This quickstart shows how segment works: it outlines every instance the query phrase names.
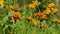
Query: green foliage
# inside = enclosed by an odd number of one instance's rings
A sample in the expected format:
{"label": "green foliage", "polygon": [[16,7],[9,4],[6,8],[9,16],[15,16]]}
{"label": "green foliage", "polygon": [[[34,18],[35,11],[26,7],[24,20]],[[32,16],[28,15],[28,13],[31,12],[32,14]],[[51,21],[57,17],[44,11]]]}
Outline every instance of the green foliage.
{"label": "green foliage", "polygon": [[[33,34],[31,33],[38,34],[59,34],[60,32],[60,24],[54,22],[54,20],[57,16],[57,15],[53,13],[47,16],[49,16],[49,19],[46,19],[42,20],[44,19],[39,19],[33,16],[36,16],[33,14],[40,12],[38,11],[42,12],[46,9],[47,5],[47,4],[51,3],[51,1],[53,2],[53,0],[46,0],[42,1],[44,0],[36,0],[41,3],[39,4],[41,5],[36,6],[35,9],[35,10],[28,9],[26,5],[24,4],[22,8],[21,6],[20,12],[16,12],[17,13],[21,13],[21,15],[22,15],[20,19],[19,19],[15,22],[10,15],[14,13],[15,13],[14,10],[9,10],[8,7],[13,4],[15,8],[18,7],[20,8],[17,2],[17,0],[5,0],[6,3],[2,6],[6,5],[7,7],[6,11],[5,9],[4,11],[1,5],[0,8],[0,34],[11,34],[12,31],[12,34]],[[28,21],[27,22],[26,17],[29,16],[35,20],[37,21],[37,25],[35,27],[32,23],[32,21]],[[42,28],[41,30],[40,25],[41,23],[45,24],[45,28]],[[26,26],[27,23],[28,26]],[[26,0],[24,0],[24,1],[25,1]],[[34,11],[35,11],[35,12],[34,13]]]}

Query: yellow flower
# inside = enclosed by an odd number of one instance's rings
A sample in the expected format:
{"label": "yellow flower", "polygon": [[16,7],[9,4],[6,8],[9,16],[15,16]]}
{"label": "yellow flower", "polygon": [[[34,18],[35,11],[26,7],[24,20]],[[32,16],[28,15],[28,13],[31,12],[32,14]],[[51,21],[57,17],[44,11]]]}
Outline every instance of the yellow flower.
{"label": "yellow flower", "polygon": [[26,17],[26,20],[31,21],[31,17]]}
{"label": "yellow flower", "polygon": [[33,19],[32,18],[32,23],[33,25],[37,25],[37,22]]}
{"label": "yellow flower", "polygon": [[42,15],[42,19],[47,19],[48,18],[47,15]]}
{"label": "yellow flower", "polygon": [[14,10],[14,6],[12,5],[8,7],[10,8],[8,9],[10,9]]}
{"label": "yellow flower", "polygon": [[29,3],[28,8],[34,9],[35,5],[34,7],[34,4],[30,4]]}
{"label": "yellow flower", "polygon": [[45,24],[42,24],[41,22],[40,27],[41,28],[45,28]]}
{"label": "yellow flower", "polygon": [[32,1],[35,6],[39,4],[37,1]]}
{"label": "yellow flower", "polygon": [[58,11],[59,10],[55,8],[51,8],[54,13],[57,13]]}
{"label": "yellow flower", "polygon": [[60,19],[55,19],[55,23],[56,22],[60,24]]}
{"label": "yellow flower", "polygon": [[51,3],[47,5],[49,6],[47,7],[51,8],[55,6],[55,4],[53,3]]}
{"label": "yellow flower", "polygon": [[0,0],[0,5],[3,5],[4,1],[5,0]]}
{"label": "yellow flower", "polygon": [[46,10],[42,13],[44,14],[48,14],[47,15],[51,13],[51,11],[50,10]]}

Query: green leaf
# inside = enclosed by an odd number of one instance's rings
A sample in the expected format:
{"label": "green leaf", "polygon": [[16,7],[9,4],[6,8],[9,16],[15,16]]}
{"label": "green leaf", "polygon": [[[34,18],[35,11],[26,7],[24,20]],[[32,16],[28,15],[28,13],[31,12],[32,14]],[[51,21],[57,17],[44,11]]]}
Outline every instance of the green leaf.
{"label": "green leaf", "polygon": [[11,10],[8,12],[8,16],[9,16],[15,12]]}
{"label": "green leaf", "polygon": [[5,22],[9,20],[8,17],[9,16],[5,16],[2,20],[3,23],[7,23]]}
{"label": "green leaf", "polygon": [[7,27],[8,28],[9,25],[7,25],[3,28],[4,31]]}

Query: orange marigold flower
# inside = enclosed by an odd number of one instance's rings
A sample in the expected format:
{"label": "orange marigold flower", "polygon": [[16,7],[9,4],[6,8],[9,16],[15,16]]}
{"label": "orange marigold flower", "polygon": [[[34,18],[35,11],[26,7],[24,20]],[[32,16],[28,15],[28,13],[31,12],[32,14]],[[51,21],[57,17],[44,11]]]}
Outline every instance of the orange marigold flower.
{"label": "orange marigold flower", "polygon": [[55,6],[55,4],[51,3],[47,5],[49,6],[47,7],[51,8]]}
{"label": "orange marigold flower", "polygon": [[50,10],[46,10],[42,13],[44,14],[48,14],[47,15],[51,13],[51,11]]}
{"label": "orange marigold flower", "polygon": [[14,10],[14,6],[12,5],[8,7],[10,8],[8,9],[10,9]]}
{"label": "orange marigold flower", "polygon": [[55,23],[56,22],[60,24],[60,19],[55,19]]}
{"label": "orange marigold flower", "polygon": [[12,14],[13,20],[15,20],[15,21],[20,18],[21,18],[21,15],[19,14]]}
{"label": "orange marigold flower", "polygon": [[35,5],[34,7],[34,4],[30,4],[29,3],[28,8],[34,9]]}
{"label": "orange marigold flower", "polygon": [[35,15],[36,19],[37,17],[38,19],[42,17],[42,13],[36,13]]}
{"label": "orange marigold flower", "polygon": [[15,8],[15,11],[20,11],[20,8],[18,7],[19,8]]}
{"label": "orange marigold flower", "polygon": [[48,18],[47,15],[42,15],[42,19],[47,19]]}
{"label": "orange marigold flower", "polygon": [[39,4],[37,1],[32,1],[35,6]]}
{"label": "orange marigold flower", "polygon": [[58,9],[54,8],[52,8],[52,11],[55,13],[59,12],[58,11]]}
{"label": "orange marigold flower", "polygon": [[25,18],[29,21],[31,21],[31,17],[27,17]]}
{"label": "orange marigold flower", "polygon": [[41,28],[45,28],[45,24],[42,24],[41,22],[40,27]]}

